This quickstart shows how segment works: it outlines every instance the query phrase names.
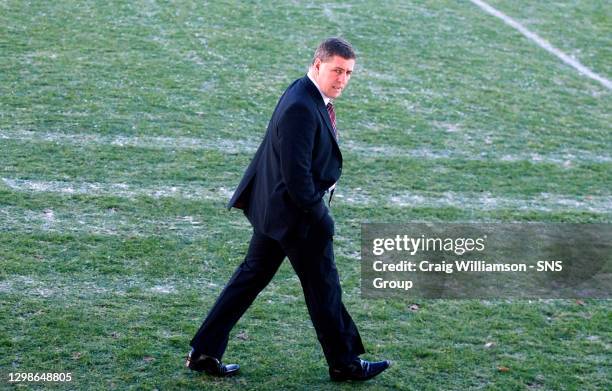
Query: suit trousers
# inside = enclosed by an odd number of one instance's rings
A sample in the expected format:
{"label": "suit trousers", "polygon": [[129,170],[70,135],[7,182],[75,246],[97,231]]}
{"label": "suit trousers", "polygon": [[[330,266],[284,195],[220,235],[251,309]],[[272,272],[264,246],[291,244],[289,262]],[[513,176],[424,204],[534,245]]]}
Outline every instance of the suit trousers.
{"label": "suit trousers", "polygon": [[190,343],[192,347],[204,354],[220,359],[227,347],[230,331],[258,295],[272,279],[285,257],[288,257],[294,270],[299,278],[310,317],[329,366],[336,367],[348,364],[365,352],[358,330],[342,301],[339,278],[334,259],[332,237],[327,237],[317,227],[313,227],[305,240],[296,241],[292,244],[283,244],[258,232],[253,233],[248,250],[244,260],[235,271]]}

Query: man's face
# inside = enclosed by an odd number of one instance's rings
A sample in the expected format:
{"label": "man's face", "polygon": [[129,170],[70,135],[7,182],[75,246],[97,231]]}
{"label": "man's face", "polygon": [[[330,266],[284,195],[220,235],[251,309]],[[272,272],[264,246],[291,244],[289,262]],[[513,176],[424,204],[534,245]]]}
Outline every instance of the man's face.
{"label": "man's face", "polygon": [[324,63],[318,57],[313,65],[314,71],[314,78],[322,91],[328,97],[333,99],[339,97],[343,90],[347,85],[353,71],[355,63],[355,59],[348,59],[338,56],[334,56]]}

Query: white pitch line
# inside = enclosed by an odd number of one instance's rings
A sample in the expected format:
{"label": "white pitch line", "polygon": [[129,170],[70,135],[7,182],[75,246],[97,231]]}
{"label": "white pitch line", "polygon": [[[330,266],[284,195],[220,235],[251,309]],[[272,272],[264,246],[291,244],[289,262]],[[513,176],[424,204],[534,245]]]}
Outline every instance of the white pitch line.
{"label": "white pitch line", "polygon": [[[576,149],[566,149],[544,154],[526,151],[496,151],[486,152],[480,144],[446,149],[432,149],[425,147],[409,149],[397,146],[383,145],[376,145],[349,140],[341,142],[341,150],[365,157],[405,157],[423,159],[463,159],[471,161],[527,161],[535,164],[544,163],[557,165],[568,168],[577,163],[607,163],[612,162],[612,157],[605,155],[596,155],[586,150]],[[127,146],[165,150],[210,150],[233,154],[246,153],[253,153],[257,149],[258,141],[253,139],[241,140],[207,140],[183,137],[168,137],[125,135],[101,135],[93,133],[81,133],[73,134],[57,132],[39,132],[33,131],[0,129],[0,139],[34,142],[49,142],[61,144],[72,144],[81,147],[87,145],[116,146],[120,147]]]}
{"label": "white pitch line", "polygon": [[510,26],[517,30],[526,37],[534,42],[539,46],[560,59],[565,63],[576,69],[580,73],[592,79],[597,81],[612,91],[612,82],[606,78],[595,73],[575,59],[569,56],[560,50],[551,45],[548,41],[542,38],[537,34],[532,32],[515,20],[496,9],[485,2],[480,0],[470,0],[471,2],[479,7],[486,12],[500,19]]}
{"label": "white pitch line", "polygon": [[83,132],[74,134],[57,132],[42,132],[19,130],[16,131],[0,129],[0,139],[28,141],[51,142],[60,144],[91,145],[114,146],[120,147],[129,146],[142,148],[163,149],[196,150],[214,150],[229,154],[246,153],[254,153],[257,147],[256,140],[237,140],[215,139],[205,139],[185,137],[144,136],[134,135],[105,135]]}
{"label": "white pitch line", "polygon": [[543,193],[523,198],[516,198],[495,196],[489,192],[478,193],[470,192],[456,192],[448,191],[431,195],[420,192],[407,192],[391,195],[388,202],[396,206],[421,207],[451,207],[462,209],[489,211],[504,209],[527,211],[542,211],[547,212],[558,211],[587,211],[595,213],[612,213],[612,196],[573,196],[557,194]]}
{"label": "white pitch line", "polygon": [[[53,210],[54,218],[51,222],[45,217],[49,210],[41,211],[9,206],[0,206],[0,232],[35,232],[40,231],[62,233],[83,233],[108,236],[127,236],[144,237],[154,235],[173,235],[185,237],[200,237],[214,234],[222,229],[218,225],[213,227],[205,216],[200,217],[188,216],[176,216],[159,219],[150,219],[146,217],[131,215],[127,212],[108,210],[96,210],[89,212],[71,210],[66,208]],[[244,219],[238,219],[234,221],[230,221],[228,225],[243,228],[248,227],[248,221]]]}
{"label": "white pitch line", "polygon": [[[543,193],[522,198],[517,198],[497,196],[491,193],[457,192],[432,193],[416,191],[393,192],[384,196],[371,194],[360,188],[350,188],[343,185],[335,194],[334,201],[340,204],[363,206],[376,206],[385,205],[397,207],[453,207],[461,209],[486,211],[502,209],[549,211],[588,211],[596,213],[612,213],[612,196],[581,196]],[[140,196],[156,198],[164,197],[221,202],[226,203],[234,192],[232,188],[223,186],[213,189],[196,185],[161,185],[145,186],[122,183],[106,183],[29,180],[10,178],[0,178],[0,182],[14,191],[29,193],[56,193],[72,195],[77,194],[93,196],[113,196],[131,199]],[[60,218],[52,211],[46,211],[38,218],[44,227],[54,227]],[[185,218],[178,223],[195,228],[201,227],[201,223]],[[109,217],[104,215],[105,220]]]}
{"label": "white pitch line", "polygon": [[219,285],[207,279],[200,278],[189,280],[172,278],[147,280],[139,276],[127,276],[123,275],[119,278],[109,278],[81,279],[75,280],[73,276],[62,278],[47,278],[41,279],[36,276],[12,275],[0,282],[0,293],[30,296],[38,296],[46,298],[70,298],[77,297],[85,299],[95,299],[105,295],[124,296],[135,289],[140,290],[142,294],[157,295],[175,294],[195,287],[202,290],[206,289],[217,290]]}
{"label": "white pitch line", "polygon": [[[210,200],[214,201],[223,200],[228,200],[233,194],[233,190],[222,186],[212,188],[200,185],[163,185],[145,186],[136,184],[116,183],[82,182],[29,180],[6,178],[0,178],[2,183],[13,190],[24,192],[44,192],[74,195],[107,196],[113,196],[131,199],[141,196],[156,198],[169,197],[184,199],[205,200]],[[48,218],[52,220],[52,214]]]}

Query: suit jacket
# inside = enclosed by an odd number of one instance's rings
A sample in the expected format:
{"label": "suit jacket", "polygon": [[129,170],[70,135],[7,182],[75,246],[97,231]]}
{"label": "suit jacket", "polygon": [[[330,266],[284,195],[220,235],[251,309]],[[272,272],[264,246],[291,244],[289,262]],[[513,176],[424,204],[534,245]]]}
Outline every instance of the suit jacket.
{"label": "suit jacket", "polygon": [[271,118],[264,138],[228,205],[228,209],[234,207],[242,209],[255,230],[282,242],[288,242],[294,239],[305,238],[313,226],[327,231],[330,236],[334,233],[333,223],[323,199],[326,192],[340,178],[342,167],[342,156],[333,132],[331,121],[320,92],[308,77],[304,76],[291,84],[280,98]]}

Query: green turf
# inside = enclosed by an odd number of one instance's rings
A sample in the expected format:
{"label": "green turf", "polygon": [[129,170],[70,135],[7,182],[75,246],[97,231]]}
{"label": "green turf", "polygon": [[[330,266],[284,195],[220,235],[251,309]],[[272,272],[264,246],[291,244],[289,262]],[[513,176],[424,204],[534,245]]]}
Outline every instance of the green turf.
{"label": "green turf", "polygon": [[553,2],[531,2],[527,4],[516,2],[500,0],[493,0],[488,3],[505,13],[511,14],[514,19],[520,22],[529,29],[537,33],[559,49],[574,57],[595,72],[608,77],[612,74],[612,65],[609,60],[612,55],[612,49],[609,44],[612,31],[612,10],[605,1],[587,1],[577,2],[573,1]]}
{"label": "green turf", "polygon": [[[411,301],[361,299],[360,295],[359,231],[362,222],[457,221],[504,221],[611,222],[612,213],[612,103],[608,89],[576,71],[468,1],[235,2],[133,1],[0,1],[0,325],[0,389],[167,390],[234,389],[591,390],[611,389],[610,349],[612,317],[608,300],[422,300],[414,311]],[[182,365],[191,337],[246,250],[250,229],[241,213],[223,209],[259,141],[279,95],[292,80],[303,75],[317,42],[335,33],[348,38],[358,50],[357,67],[350,85],[336,105],[345,165],[332,210],[337,223],[336,254],[346,304],[359,327],[370,358],[389,358],[396,363],[387,373],[363,385],[331,385],[326,365],[308,316],[297,277],[286,262],[233,331],[225,360],[242,364],[242,375],[231,379],[215,379],[189,372]],[[603,1],[519,4],[507,1],[490,2],[604,77],[610,78],[610,7]],[[71,384],[7,384],[9,372],[72,372]]]}

